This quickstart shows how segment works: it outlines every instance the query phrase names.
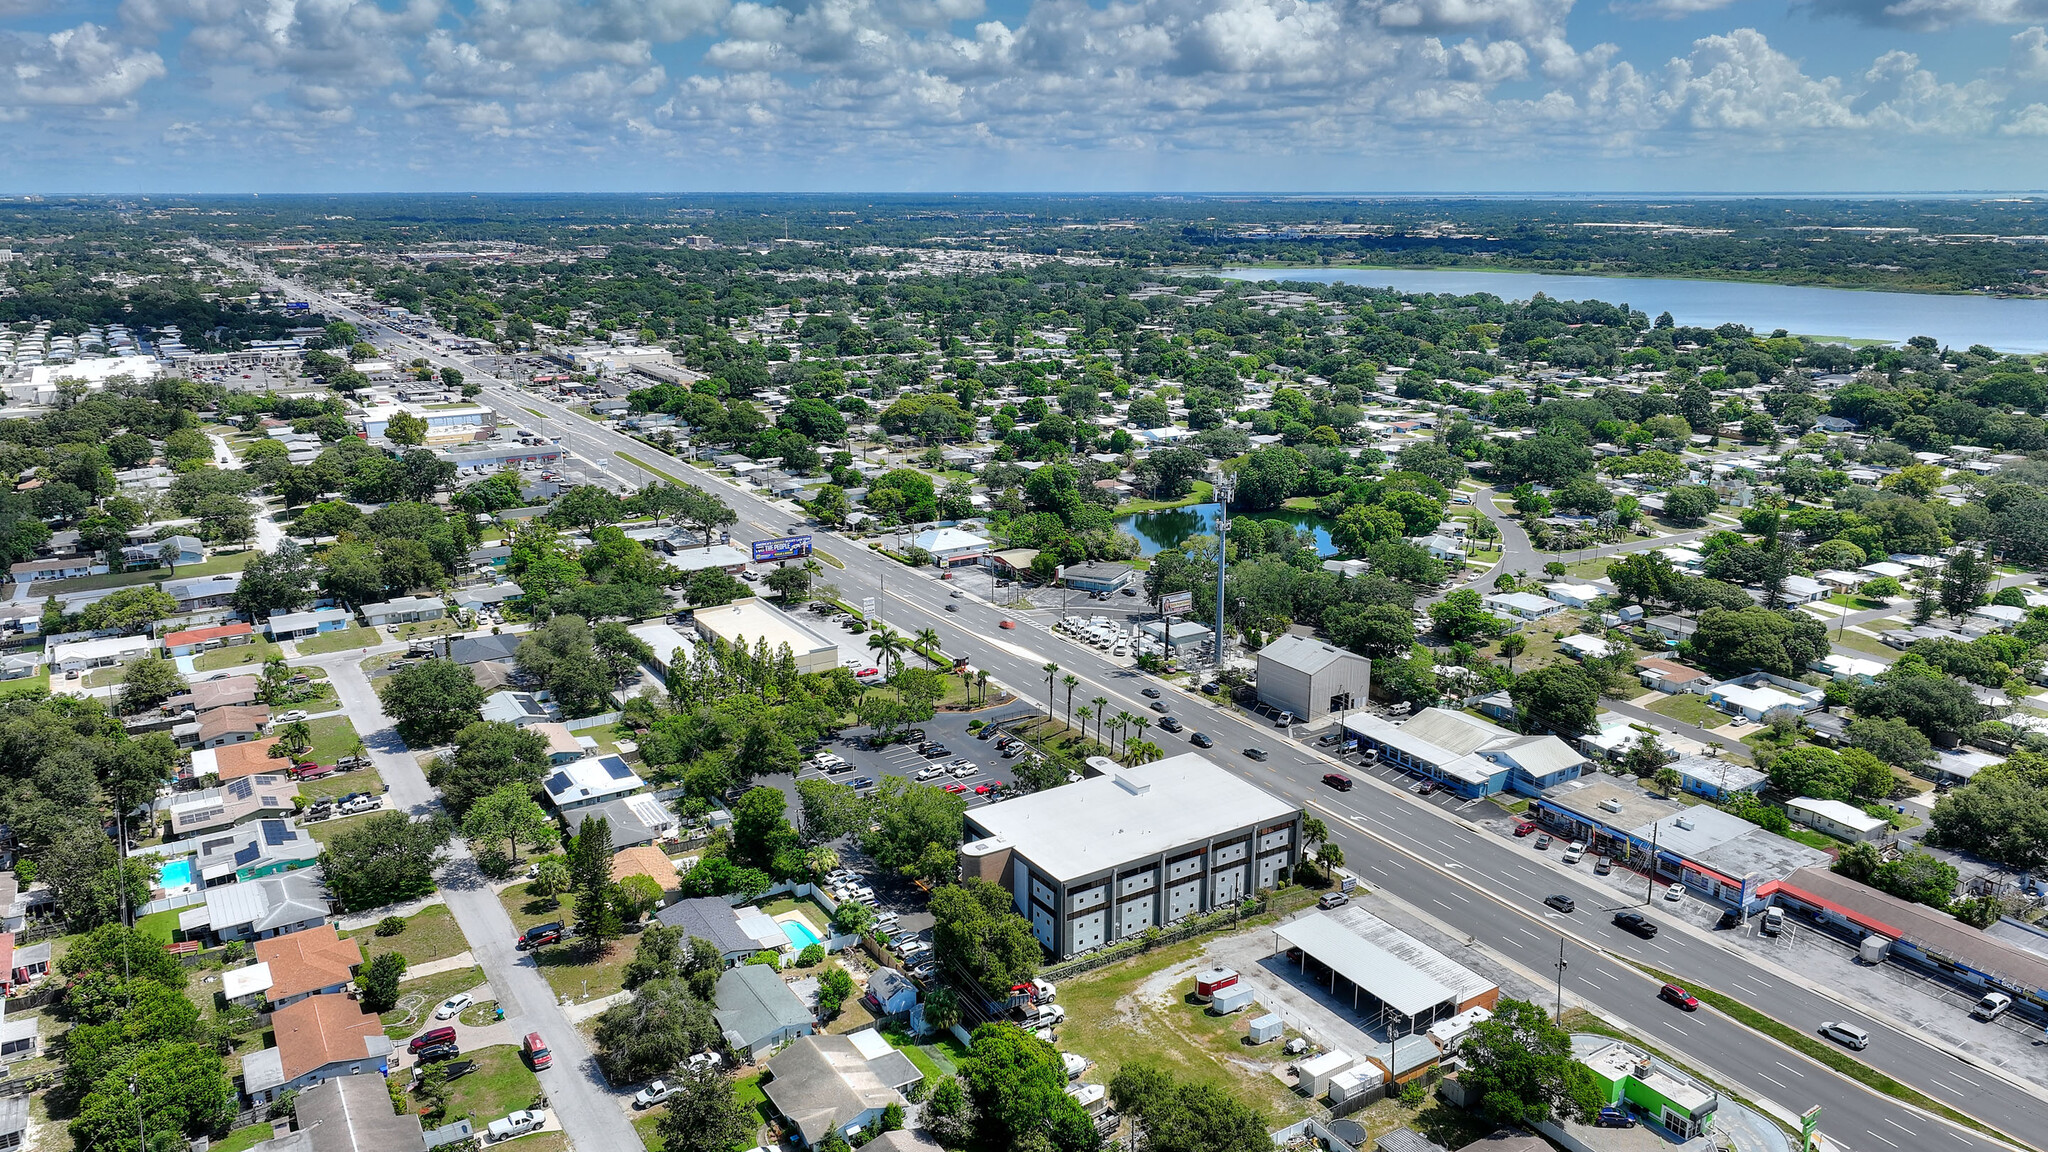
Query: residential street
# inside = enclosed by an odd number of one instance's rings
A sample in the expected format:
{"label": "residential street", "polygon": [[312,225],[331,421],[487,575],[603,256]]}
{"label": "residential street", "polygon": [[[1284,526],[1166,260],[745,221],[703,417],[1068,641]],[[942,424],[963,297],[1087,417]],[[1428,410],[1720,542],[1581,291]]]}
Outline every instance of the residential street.
{"label": "residential street", "polygon": [[[593,1055],[533,963],[513,946],[518,932],[460,839],[436,881],[505,1015],[508,1033],[516,1038],[538,1030],[554,1054],[552,1066],[536,1074],[574,1147],[588,1152],[610,1152],[642,1145],[621,1109],[620,1100],[598,1071]],[[419,817],[439,810],[439,801],[416,761],[399,736],[359,664],[366,652],[351,650],[301,661],[328,669],[343,708],[351,716],[389,790],[387,807]],[[385,645],[370,652],[402,650],[403,645]]]}

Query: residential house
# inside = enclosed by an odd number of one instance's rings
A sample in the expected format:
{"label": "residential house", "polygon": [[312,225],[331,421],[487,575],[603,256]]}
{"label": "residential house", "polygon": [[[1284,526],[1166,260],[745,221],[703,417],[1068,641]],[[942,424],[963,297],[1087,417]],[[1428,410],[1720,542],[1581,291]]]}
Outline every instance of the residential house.
{"label": "residential house", "polygon": [[201,563],[205,558],[205,547],[198,538],[187,535],[176,535],[160,541],[127,545],[121,549],[124,568],[130,569],[160,565],[176,566]]}
{"label": "residential house", "polygon": [[1544,585],[1544,593],[1547,598],[1571,608],[1588,608],[1604,594],[1598,586],[1592,584],[1559,582]]}
{"label": "residential house", "polygon": [[[393,1111],[385,1081],[374,1076],[346,1075],[309,1087],[297,1096],[293,1110],[298,1125],[293,1131],[256,1144],[250,1152],[425,1152],[431,1146],[417,1114]],[[452,1127],[459,1129],[456,1139],[467,1139],[470,1123],[464,1119]]]}
{"label": "residential house", "polygon": [[1809,667],[1835,680],[1864,685],[1872,684],[1876,677],[1888,669],[1888,665],[1872,659],[1829,653],[1814,661]]}
{"label": "residential house", "polygon": [[903,1091],[923,1078],[909,1059],[870,1029],[863,1035],[813,1035],[800,1038],[768,1063],[769,1078],[760,1084],[771,1105],[788,1121],[798,1141],[806,1148],[816,1148],[833,1132],[850,1141],[891,1104],[904,1105]]}
{"label": "residential house", "polygon": [[672,807],[645,793],[637,793],[578,809],[578,815],[572,818],[578,823],[587,818],[600,816],[609,823],[612,845],[618,849],[650,844],[673,835],[681,824]]}
{"label": "residential house", "polygon": [[881,967],[871,973],[863,999],[872,1014],[878,1018],[908,1013],[918,1002],[918,986],[901,972],[893,968]]}
{"label": "residential house", "polygon": [[179,797],[169,805],[170,838],[181,838],[232,827],[258,818],[289,816],[296,808],[297,784],[286,775],[255,775],[225,783],[219,787]]}
{"label": "residential house", "polygon": [[205,889],[205,904],[182,911],[179,917],[180,930],[190,938],[206,934],[223,943],[233,940],[257,941],[315,928],[325,923],[329,906],[317,867]]}
{"label": "residential house", "polygon": [[14,931],[0,931],[0,995],[11,995],[16,991],[48,975],[52,951],[48,940],[16,948]]}
{"label": "residential house", "polygon": [[559,766],[582,758],[584,754],[583,746],[575,735],[563,724],[556,722],[544,722],[528,725],[529,729],[547,740],[547,751],[551,764]]}
{"label": "residential house", "polygon": [[56,643],[49,648],[49,663],[54,672],[67,673],[125,664],[151,655],[157,642],[145,636],[113,636]]}
{"label": "residential house", "polygon": [[515,582],[502,581],[494,584],[475,586],[458,591],[454,596],[454,604],[461,609],[471,611],[497,609],[510,602],[519,600],[523,595],[523,588]]}
{"label": "residential house", "polygon": [[1758,672],[1717,684],[1708,691],[1709,703],[1723,711],[1761,723],[1780,710],[1787,710],[1795,715],[1817,710],[1824,700],[1821,689],[1769,673]]}
{"label": "residential house", "polygon": [[1859,807],[1839,801],[1799,797],[1785,803],[1787,812],[1793,820],[1820,831],[1854,843],[1877,842],[1888,838],[1890,828],[1889,821],[1882,817],[1869,814]]}
{"label": "residential house", "polygon": [[544,703],[531,693],[500,690],[487,697],[481,709],[481,716],[484,721],[508,723],[522,728],[555,719],[559,712]]}
{"label": "residential house", "polygon": [[666,894],[678,887],[678,872],[676,864],[660,849],[643,844],[618,849],[613,855],[611,862],[611,874],[613,881],[618,882],[635,875],[642,876],[654,881]]}
{"label": "residential house", "polygon": [[197,779],[212,775],[221,783],[261,774],[285,772],[290,761],[270,754],[279,742],[274,736],[261,739],[237,744],[228,744],[212,749],[199,749],[192,752],[192,776]]}
{"label": "residential house", "polygon": [[88,557],[21,561],[10,567],[10,577],[15,583],[25,584],[107,574],[109,570],[105,564],[95,563]]}
{"label": "residential house", "polygon": [[209,749],[256,740],[262,735],[271,718],[271,712],[267,705],[256,704],[216,708],[201,714],[198,721],[198,748]]}
{"label": "residential house", "polygon": [[550,803],[559,811],[564,813],[591,806],[637,791],[645,784],[620,756],[610,755],[575,761],[562,765],[544,781]]}
{"label": "residential house", "polygon": [[317,862],[323,847],[311,834],[283,819],[263,819],[203,839],[193,865],[193,871],[202,888],[249,881],[310,866]]}
{"label": "residential house", "polygon": [[1453,564],[1461,564],[1466,558],[1468,553],[1464,541],[1455,537],[1439,533],[1417,538],[1411,538],[1407,541],[1411,546],[1424,550],[1438,560]]}
{"label": "residential house", "polygon": [[1585,634],[1576,634],[1558,639],[1558,646],[1562,652],[1580,661],[1602,658],[1619,653],[1622,649],[1600,636]]}
{"label": "residential house", "polygon": [[344,630],[353,622],[352,614],[343,608],[322,608],[297,612],[272,614],[266,622],[265,629],[271,638],[280,642],[323,633]]}
{"label": "residential house", "polygon": [[524,637],[518,634],[495,634],[451,639],[446,647],[447,658],[459,664],[471,665],[486,661],[514,662],[519,645]]}
{"label": "residential house", "polygon": [[31,1096],[26,1094],[0,1097],[0,1150],[20,1148],[26,1143],[30,1121]]}
{"label": "residential house", "polygon": [[1543,620],[1565,610],[1566,605],[1545,597],[1523,592],[1491,593],[1482,596],[1482,606],[1489,611],[1496,612],[1516,620],[1529,621]]}
{"label": "residential house", "polygon": [[1679,773],[1682,790],[1722,802],[1737,792],[1758,793],[1768,784],[1768,774],[1751,766],[1715,756],[1689,755],[1678,758],[1670,765]]}
{"label": "residential house", "polygon": [[[285,1094],[343,1077],[386,1073],[393,1044],[385,1035],[378,1015],[364,1011],[359,1002],[346,997],[317,995],[304,998],[274,1013],[270,1022],[276,1046],[243,1056],[243,1093],[252,1105],[269,1104]],[[380,1093],[385,1089],[381,1080],[374,1082]]]}
{"label": "residential house", "polygon": [[243,706],[256,703],[261,686],[260,678],[252,675],[236,675],[195,682],[189,688],[189,698],[181,702],[201,713],[220,707]]}
{"label": "residential house", "polygon": [[1988,604],[1971,609],[1968,615],[1972,620],[1981,622],[1999,630],[2010,630],[2026,619],[2026,609],[2006,605]]}
{"label": "residential house", "polygon": [[1690,639],[1697,629],[1696,621],[1681,616],[1666,614],[1644,620],[1644,627],[1651,633],[1674,645]]}
{"label": "residential house", "polygon": [[366,622],[373,627],[381,627],[391,624],[427,621],[441,619],[446,615],[446,603],[439,597],[406,596],[379,603],[364,605],[361,611]]}
{"label": "residential house", "polygon": [[1646,657],[1636,661],[1638,676],[1644,686],[1669,694],[1706,694],[1714,679],[1704,671],[1673,661],[1657,657]]}
{"label": "residential house", "polygon": [[773,920],[754,909],[739,910],[717,896],[678,900],[660,909],[656,917],[665,925],[683,929],[688,937],[706,939],[717,949],[728,964],[744,960],[761,951],[785,948],[789,941]]}
{"label": "residential house", "polygon": [[356,940],[341,938],[333,925],[323,924],[300,931],[255,942],[254,952],[258,962],[268,966],[272,980],[265,996],[274,1010],[288,1006],[310,996],[340,994],[347,990],[364,960],[360,944]]}
{"label": "residential house", "polygon": [[168,655],[172,657],[186,656],[217,648],[250,644],[254,639],[254,630],[250,624],[239,622],[179,631],[162,636],[162,642]]}
{"label": "residential house", "polygon": [[714,1016],[729,1050],[742,1059],[754,1060],[793,1039],[812,1033],[815,1022],[812,1013],[772,965],[741,964],[724,972],[718,980]]}

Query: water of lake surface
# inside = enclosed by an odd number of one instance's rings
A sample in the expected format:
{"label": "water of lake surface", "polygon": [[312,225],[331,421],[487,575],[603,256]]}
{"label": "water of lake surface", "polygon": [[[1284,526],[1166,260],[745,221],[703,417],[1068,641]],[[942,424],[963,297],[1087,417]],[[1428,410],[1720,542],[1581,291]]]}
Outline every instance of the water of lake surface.
{"label": "water of lake surface", "polygon": [[[1191,536],[1214,533],[1219,506],[1214,502],[1121,517],[1114,523],[1117,530],[1130,533],[1139,541],[1142,557],[1151,557],[1164,549],[1176,547]],[[1276,510],[1234,514],[1233,519],[1280,520],[1301,528],[1313,529],[1318,553],[1325,557],[1337,555],[1338,550],[1331,540],[1328,519],[1315,512]]]}
{"label": "water of lake surface", "polygon": [[2048,299],[2005,299],[1986,296],[1919,294],[1718,281],[1452,270],[1306,269],[1232,269],[1221,274],[1236,279],[1344,283],[1409,292],[1465,295],[1488,293],[1510,300],[1526,300],[1541,292],[1553,298],[1625,304],[1652,317],[1668,310],[1680,325],[1712,327],[1733,321],[1765,334],[1777,329],[1810,336],[1899,342],[1921,334],[1958,349],[1979,343],[2007,353],[2048,352]]}

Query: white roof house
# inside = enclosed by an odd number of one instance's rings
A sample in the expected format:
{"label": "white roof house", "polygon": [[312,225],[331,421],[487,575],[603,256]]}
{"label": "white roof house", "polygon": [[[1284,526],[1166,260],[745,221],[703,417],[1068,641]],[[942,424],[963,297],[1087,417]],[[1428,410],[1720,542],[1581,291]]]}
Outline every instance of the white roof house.
{"label": "white roof house", "polygon": [[550,800],[559,811],[568,811],[589,806],[636,791],[645,784],[621,757],[611,756],[589,757],[563,765],[546,778],[545,784]]}
{"label": "white roof house", "polygon": [[1526,620],[1540,620],[1564,610],[1565,605],[1549,598],[1523,592],[1488,594],[1482,597],[1482,606],[1489,610],[1503,613],[1517,619]]}
{"label": "white roof house", "polygon": [[151,653],[155,647],[155,641],[145,636],[118,636],[74,641],[54,645],[50,650],[51,666],[59,671],[66,672],[114,665],[138,659]]}
{"label": "white roof house", "polygon": [[1544,585],[1544,593],[1547,598],[1572,608],[1583,608],[1588,606],[1603,594],[1600,588],[1592,584],[1559,582]]}
{"label": "white roof house", "polygon": [[985,555],[993,546],[987,538],[955,528],[941,528],[928,531],[912,537],[911,544],[930,553],[936,562],[942,566],[960,559]]}

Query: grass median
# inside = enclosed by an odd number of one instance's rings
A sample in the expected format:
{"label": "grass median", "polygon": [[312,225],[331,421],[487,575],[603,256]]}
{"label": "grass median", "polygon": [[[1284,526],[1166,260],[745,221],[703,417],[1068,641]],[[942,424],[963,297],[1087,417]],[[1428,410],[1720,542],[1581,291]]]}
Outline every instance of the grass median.
{"label": "grass median", "polygon": [[1998,1139],[2016,1143],[2020,1141],[1954,1109],[1854,1058],[1843,1050],[1750,1007],[1729,996],[1638,962],[1635,966],[1663,982],[1682,985],[1706,1005],[1877,1092]]}

